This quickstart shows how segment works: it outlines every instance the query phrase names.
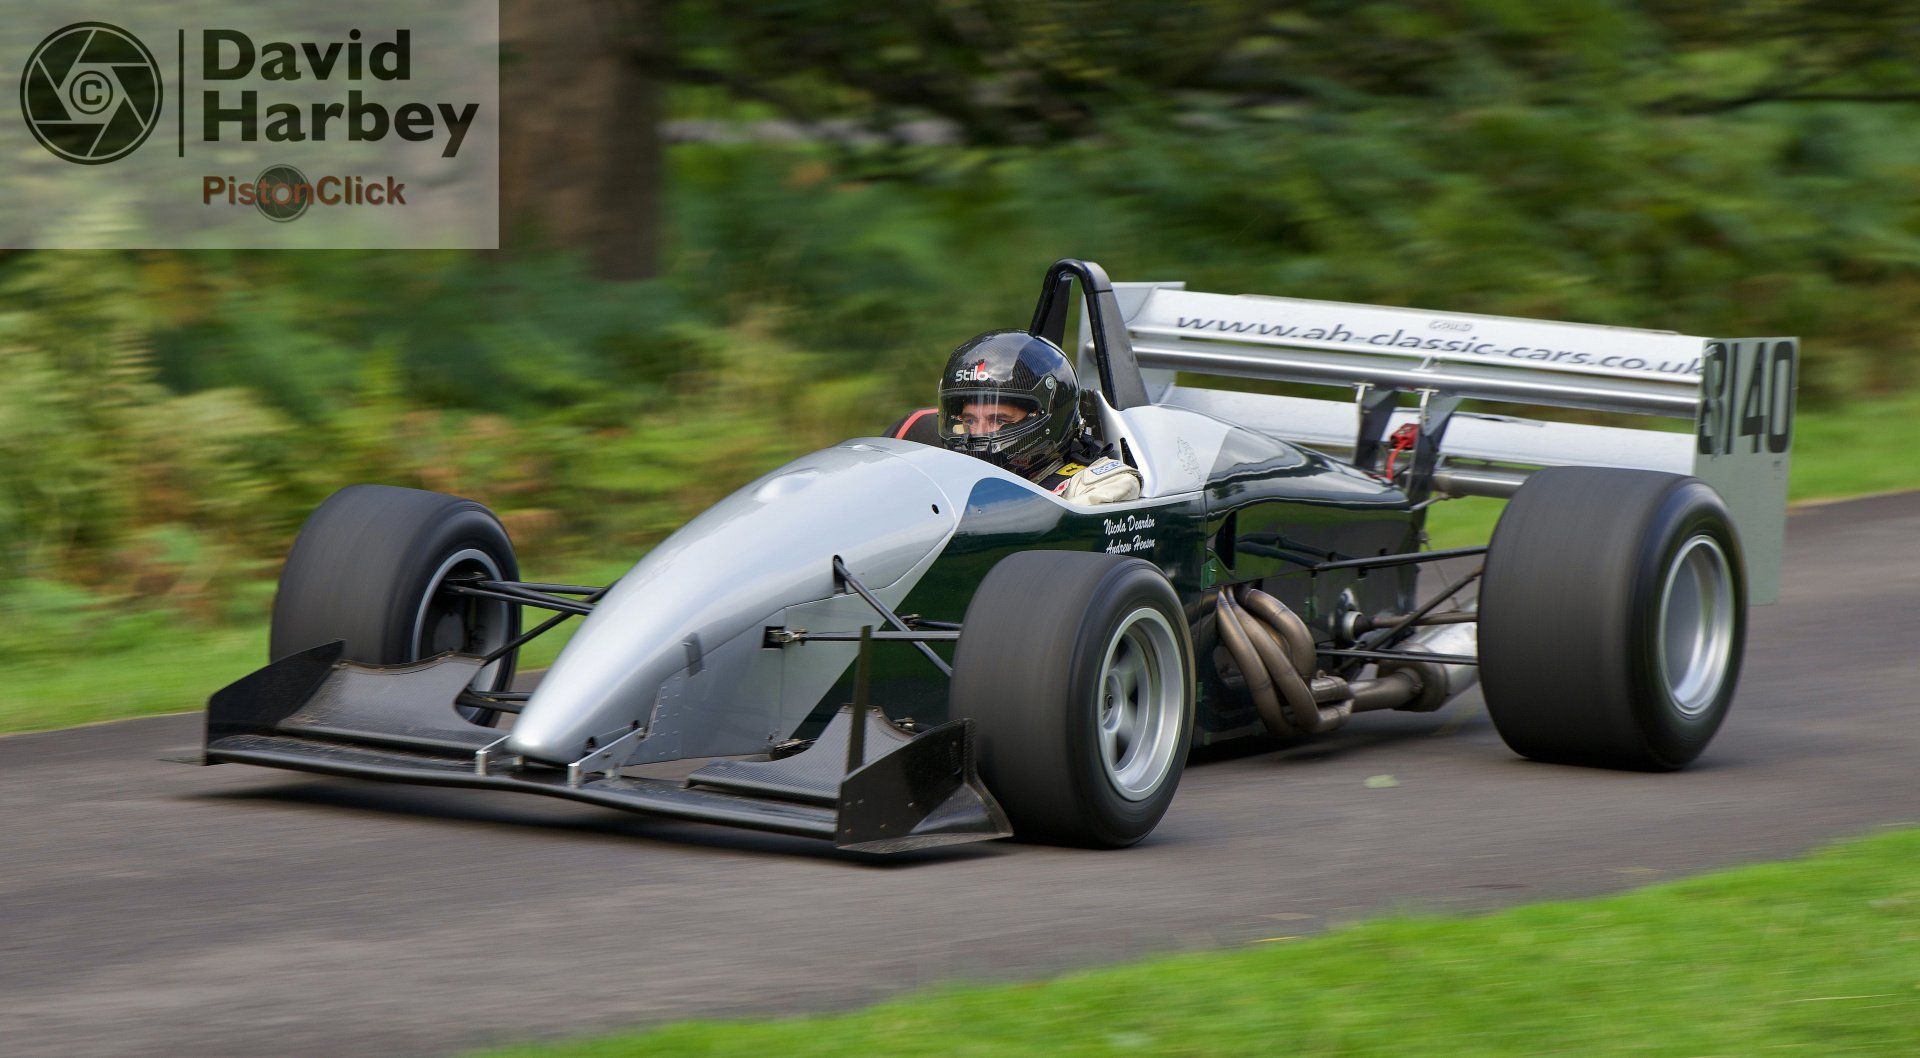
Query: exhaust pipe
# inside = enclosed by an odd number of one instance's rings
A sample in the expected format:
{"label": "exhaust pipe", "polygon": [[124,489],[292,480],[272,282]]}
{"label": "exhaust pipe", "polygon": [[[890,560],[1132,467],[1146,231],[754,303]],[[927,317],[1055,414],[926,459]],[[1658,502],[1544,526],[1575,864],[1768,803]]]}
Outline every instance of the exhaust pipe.
{"label": "exhaust pipe", "polygon": [[1249,588],[1246,593],[1262,600],[1254,604],[1277,617],[1278,631],[1244,608],[1224,589],[1218,596],[1219,629],[1230,654],[1241,669],[1263,722],[1276,735],[1320,734],[1344,725],[1352,711],[1351,696],[1345,693],[1344,682],[1316,680],[1322,694],[1339,699],[1323,706],[1296,659],[1303,650],[1307,659],[1305,672],[1312,672],[1313,650],[1311,635],[1299,618],[1277,600]]}
{"label": "exhaust pipe", "polygon": [[[1436,710],[1477,684],[1477,666],[1431,662],[1396,662],[1380,663],[1381,678],[1398,674],[1413,674],[1423,686],[1409,703],[1392,707],[1408,711],[1427,712]],[[1477,656],[1477,623],[1458,623],[1425,627],[1396,645],[1396,649],[1411,652]]]}
{"label": "exhaust pipe", "polygon": [[[1478,676],[1474,666],[1412,661],[1383,662],[1375,679],[1349,681],[1317,672],[1317,647],[1304,621],[1277,599],[1250,586],[1241,586],[1239,599],[1230,588],[1221,590],[1216,598],[1213,616],[1221,643],[1239,670],[1261,719],[1273,734],[1283,737],[1324,733],[1343,725],[1354,712],[1382,710],[1433,711],[1474,685]],[[1477,625],[1464,621],[1423,627],[1396,646],[1410,652],[1476,655]]]}

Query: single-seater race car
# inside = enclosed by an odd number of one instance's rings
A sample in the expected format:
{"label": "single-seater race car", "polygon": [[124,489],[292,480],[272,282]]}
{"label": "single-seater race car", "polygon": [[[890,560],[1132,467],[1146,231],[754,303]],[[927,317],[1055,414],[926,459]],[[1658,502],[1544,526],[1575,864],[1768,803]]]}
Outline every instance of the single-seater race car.
{"label": "single-seater race car", "polygon": [[[1662,332],[1190,291],[1175,283],[1114,284],[1092,263],[1064,259],[1048,269],[1029,331],[1077,351],[1090,429],[1144,478],[1139,500],[1081,508],[983,460],[909,438],[859,438],[802,457],[741,488],[655,547],[612,586],[528,582],[499,519],[470,499],[371,484],[343,488],[312,513],[289,553],[273,609],[270,664],[211,696],[203,759],[414,783],[516,790],[665,816],[827,839],[842,847],[879,853],[1006,836],[1123,847],[1147,836],[1168,808],[1192,746],[1259,733],[1310,738],[1377,710],[1436,710],[1478,680],[1497,732],[1518,754],[1544,761],[1657,771],[1688,764],[1710,741],[1733,700],[1749,606],[1776,594],[1797,367],[1795,339],[1701,339]],[[1426,513],[1437,500],[1472,495],[1509,498],[1487,546],[1424,550]],[[1689,419],[1687,432],[1535,421],[1460,409],[1465,399]],[[515,684],[516,651],[574,615],[585,620],[530,692]],[[1193,387],[1206,375],[1347,388],[1353,402]],[[678,778],[647,776],[648,766],[685,760]],[[1077,342],[1066,340],[1078,285]]]}

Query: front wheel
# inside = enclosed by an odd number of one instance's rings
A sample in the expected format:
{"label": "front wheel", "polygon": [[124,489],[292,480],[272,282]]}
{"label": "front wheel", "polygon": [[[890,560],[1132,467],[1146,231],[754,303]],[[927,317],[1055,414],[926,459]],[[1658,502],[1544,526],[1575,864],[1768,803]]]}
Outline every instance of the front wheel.
{"label": "front wheel", "polygon": [[[438,493],[379,485],[355,485],[336,492],[315,510],[301,529],[283,568],[272,612],[270,654],[273,660],[339,639],[345,659],[377,665],[405,664],[447,652],[486,655],[510,642],[521,631],[518,605],[444,591],[448,584],[462,578],[517,580],[519,575],[514,549],[497,517],[478,502]],[[473,683],[476,690],[501,690],[511,686],[515,657],[510,653],[481,670]],[[491,723],[494,711],[462,705],[460,713],[476,723]]]}
{"label": "front wheel", "polygon": [[1001,802],[1020,837],[1099,847],[1120,847],[1135,843],[1152,831],[1172,801],[1189,747],[1193,718],[1193,653],[1181,608],[1168,578],[1145,560],[1095,553],[1033,551],[1014,555],[998,563],[981,583],[967,611],[954,659],[949,712],[973,720],[981,777]]}
{"label": "front wheel", "polygon": [[1746,617],[1746,590],[1737,535],[1720,496],[1697,478],[1635,470],[1569,467],[1538,470],[1509,502],[1490,541],[1480,598],[1479,653],[1481,683],[1489,712],[1503,740],[1518,753],[1537,760],[1650,770],[1678,769],[1700,755],[1723,721],[1733,700],[1743,652]]}

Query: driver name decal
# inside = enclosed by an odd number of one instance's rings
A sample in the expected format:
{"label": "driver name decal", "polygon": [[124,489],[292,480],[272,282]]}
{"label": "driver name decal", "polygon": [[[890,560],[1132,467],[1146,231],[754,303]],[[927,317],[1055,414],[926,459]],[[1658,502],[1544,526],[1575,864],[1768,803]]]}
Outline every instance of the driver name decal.
{"label": "driver name decal", "polygon": [[1103,519],[1103,530],[1108,539],[1105,552],[1111,554],[1129,554],[1151,550],[1155,544],[1155,539],[1140,534],[1155,527],[1155,520],[1149,515],[1130,514],[1123,517]]}

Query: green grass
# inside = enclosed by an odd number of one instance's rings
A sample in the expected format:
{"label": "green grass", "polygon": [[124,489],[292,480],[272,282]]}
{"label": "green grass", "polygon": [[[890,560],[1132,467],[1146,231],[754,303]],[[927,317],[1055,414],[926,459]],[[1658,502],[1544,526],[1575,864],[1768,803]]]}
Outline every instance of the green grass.
{"label": "green grass", "polygon": [[69,726],[200,708],[210,692],[258,667],[267,657],[265,624],[253,627],[200,629],[175,627],[159,630],[141,643],[90,654],[36,657],[6,665],[6,693],[0,696],[0,734]]}
{"label": "green grass", "polygon": [[1468,497],[1443,501],[1430,509],[1427,525],[1430,546],[1434,548],[1447,548],[1473,546],[1487,542],[1504,506],[1504,500],[1478,497]]}
{"label": "green grass", "polygon": [[[267,628],[264,619],[257,625],[233,628],[174,627],[136,645],[89,656],[37,658],[7,666],[7,694],[0,701],[0,735],[201,709],[210,693],[260,667],[267,659]],[[551,662],[579,622],[569,621],[528,647],[520,663],[527,668],[545,667]]]}
{"label": "green grass", "polygon": [[1920,406],[1920,391],[1895,397],[1859,402],[1842,408],[1802,413],[1797,419],[1789,499],[1799,501],[1920,488]]}
{"label": "green grass", "polygon": [[943,989],[845,1014],[773,1020],[681,1023],[638,1034],[489,1051],[488,1058],[598,1058],[739,1055],[821,1056],[920,1055],[997,1056],[1539,1055],[1913,1055],[1920,1026],[1920,829],[1850,841],[1797,861],[1748,867],[1601,899],[1533,905],[1477,917],[1384,918],[1305,939],[1281,937],[1249,947],[1143,961],[1040,983]]}
{"label": "green grass", "polygon": [[[0,699],[0,733],[27,731],[200,708],[209,692],[255,668],[265,657],[264,613],[258,625],[210,628],[162,619],[137,619],[119,634],[91,638],[70,654],[36,652],[21,660],[3,660],[8,671],[8,693]],[[1843,409],[1805,412],[1799,416],[1791,486],[1791,499],[1834,498],[1920,486],[1920,392],[1855,404]],[[1464,499],[1437,504],[1428,520],[1434,547],[1462,546],[1486,541],[1503,505],[1498,499]],[[603,584],[625,570],[624,561],[565,562],[558,570],[534,567],[532,573]],[[550,663],[575,621],[535,643],[522,662],[529,669]],[[31,612],[18,611],[0,616],[18,623],[33,620]]]}
{"label": "green grass", "polygon": [[[258,668],[268,659],[266,606],[271,592],[258,591],[260,613],[257,620],[235,626],[208,626],[160,612],[95,615],[91,622],[74,613],[62,614],[56,635],[65,635],[77,644],[71,653],[37,649],[23,658],[5,660],[7,691],[0,698],[0,735],[200,709],[210,693]],[[580,622],[572,619],[528,646],[519,661],[523,669],[548,666]],[[607,583],[624,572],[625,564],[571,563],[551,572],[555,578],[583,583]],[[29,614],[0,614],[18,623],[30,620]]]}

